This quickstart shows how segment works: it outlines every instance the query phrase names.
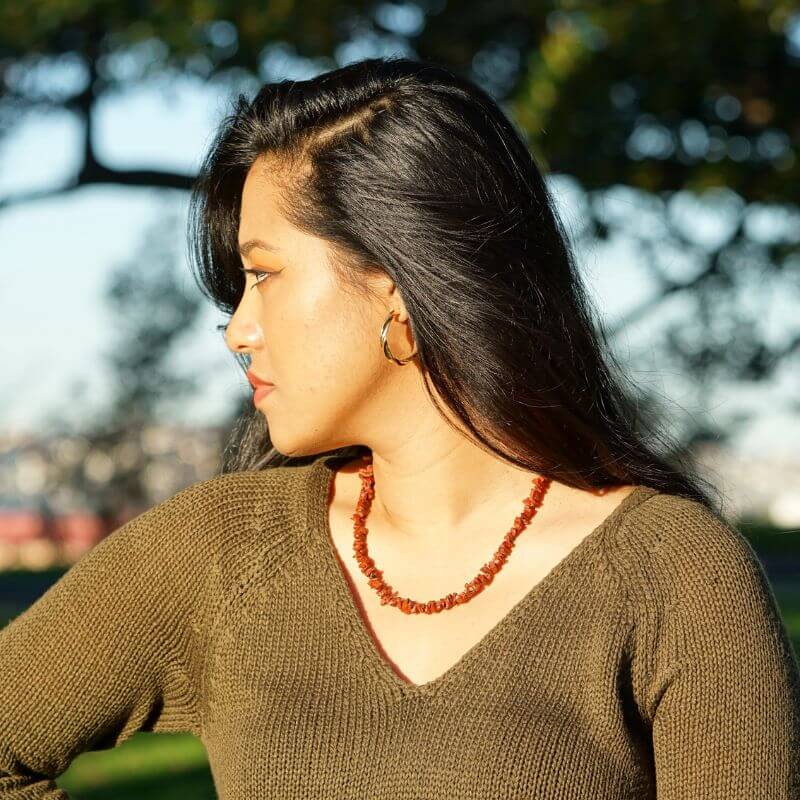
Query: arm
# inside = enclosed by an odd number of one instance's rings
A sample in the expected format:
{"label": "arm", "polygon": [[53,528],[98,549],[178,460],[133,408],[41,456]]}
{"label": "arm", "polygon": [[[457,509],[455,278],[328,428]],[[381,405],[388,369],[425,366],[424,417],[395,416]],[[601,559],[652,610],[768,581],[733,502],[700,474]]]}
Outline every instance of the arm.
{"label": "arm", "polygon": [[[651,727],[658,799],[668,800],[800,800],[800,678],[797,661],[768,580],[754,551],[742,535],[699,504],[681,500],[670,521],[665,510],[664,522],[649,556],[648,582],[650,608],[658,611],[641,628],[647,631],[645,653],[639,654],[639,686],[646,720]],[[640,599],[639,618],[647,619]],[[664,503],[660,497],[648,503]]]}
{"label": "arm", "polygon": [[54,781],[80,752],[114,747],[138,731],[201,731],[192,663],[200,649],[196,641],[208,563],[213,557],[201,526],[205,482],[195,484],[126,523],[95,545],[32,605],[0,631],[0,798],[67,798]]}

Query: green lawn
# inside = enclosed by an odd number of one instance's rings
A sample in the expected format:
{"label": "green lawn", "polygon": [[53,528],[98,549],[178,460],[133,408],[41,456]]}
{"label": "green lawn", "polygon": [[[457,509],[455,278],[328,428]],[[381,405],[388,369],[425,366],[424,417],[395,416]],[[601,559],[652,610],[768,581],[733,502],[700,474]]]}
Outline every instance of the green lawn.
{"label": "green lawn", "polygon": [[75,800],[141,800],[144,796],[154,800],[213,800],[216,796],[204,746],[198,738],[189,734],[165,734],[137,733],[121,745],[112,749],[80,754],[57,780],[57,784]]}

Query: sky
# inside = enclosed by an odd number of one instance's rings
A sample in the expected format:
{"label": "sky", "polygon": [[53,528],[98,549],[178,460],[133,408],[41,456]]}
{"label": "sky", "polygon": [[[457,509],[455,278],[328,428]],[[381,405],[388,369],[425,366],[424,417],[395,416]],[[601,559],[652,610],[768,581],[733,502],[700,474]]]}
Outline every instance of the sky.
{"label": "sky", "polygon": [[[186,192],[95,185],[62,195],[0,210],[0,317],[2,324],[0,347],[4,379],[0,385],[0,432],[41,432],[51,411],[77,420],[102,405],[110,384],[102,359],[114,337],[114,320],[104,307],[102,296],[109,273],[137,252],[145,229],[169,209],[177,211],[176,241],[184,247]],[[144,85],[104,100],[96,119],[95,135],[99,160],[115,167],[161,167],[193,175],[231,98],[225,91],[186,79]],[[715,418],[735,408],[752,409],[754,420],[733,443],[739,451],[790,456],[800,452],[800,422],[795,414],[775,412],[798,387],[797,372],[784,371],[770,385],[755,387],[726,386],[707,398],[680,375],[658,364],[654,348],[650,360],[631,377],[660,391],[676,413]],[[76,118],[63,112],[27,117],[0,146],[0,197],[57,186],[77,170],[81,130]],[[202,378],[200,390],[188,402],[173,410],[174,420],[188,424],[215,424],[222,421],[240,398],[250,395],[246,380],[214,327],[223,317],[206,303],[201,322],[176,358],[183,364],[191,363]],[[582,274],[600,314],[611,322],[645,299],[653,288],[639,257],[623,239],[580,252]],[[617,344],[623,363],[628,355],[648,353],[663,318],[653,316],[632,327]],[[581,195],[574,181],[564,175],[551,178],[562,214],[572,228],[580,228]],[[775,336],[788,329],[797,296],[777,290],[771,301],[770,325]],[[609,193],[609,210],[646,216],[634,197],[622,190]],[[715,220],[687,207],[698,218],[698,236],[715,236]],[[185,292],[198,293],[181,248]],[[77,397],[70,390],[76,380],[85,381],[84,395]],[[685,313],[679,302],[664,309],[664,314]],[[683,268],[676,254],[675,269]]]}

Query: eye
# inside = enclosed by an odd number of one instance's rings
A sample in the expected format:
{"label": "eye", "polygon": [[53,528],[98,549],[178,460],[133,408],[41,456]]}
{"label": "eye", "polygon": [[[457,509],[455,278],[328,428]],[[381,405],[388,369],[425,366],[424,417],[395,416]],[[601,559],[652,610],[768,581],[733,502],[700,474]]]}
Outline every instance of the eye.
{"label": "eye", "polygon": [[244,268],[242,267],[241,269],[243,273],[248,274],[252,274],[256,276],[255,282],[252,288],[261,283],[265,282],[267,278],[272,274],[267,271],[256,270]]}

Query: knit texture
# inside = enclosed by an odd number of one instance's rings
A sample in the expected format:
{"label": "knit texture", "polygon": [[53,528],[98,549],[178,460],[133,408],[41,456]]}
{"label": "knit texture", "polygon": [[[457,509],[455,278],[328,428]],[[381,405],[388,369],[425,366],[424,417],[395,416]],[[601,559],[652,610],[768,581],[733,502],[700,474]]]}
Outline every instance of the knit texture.
{"label": "knit texture", "polygon": [[327,494],[336,470],[335,456],[326,453],[310,464],[224,474],[193,484],[121,526],[91,549],[33,604],[0,631],[0,799],[67,798],[54,781],[80,752],[114,747],[138,731],[193,732],[206,746],[216,790],[222,800],[511,800],[800,800],[800,673],[770,585],[752,547],[736,530],[698,502],[639,486],[444,675],[419,687],[404,680],[379,654],[338,564],[328,525]]}

